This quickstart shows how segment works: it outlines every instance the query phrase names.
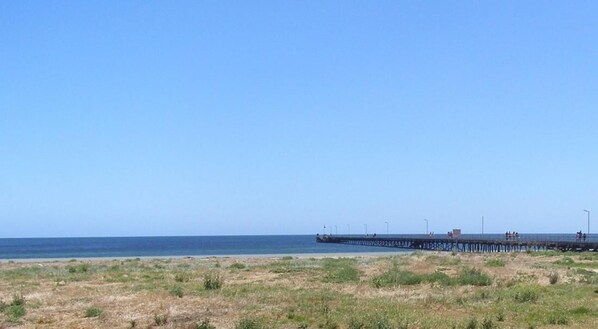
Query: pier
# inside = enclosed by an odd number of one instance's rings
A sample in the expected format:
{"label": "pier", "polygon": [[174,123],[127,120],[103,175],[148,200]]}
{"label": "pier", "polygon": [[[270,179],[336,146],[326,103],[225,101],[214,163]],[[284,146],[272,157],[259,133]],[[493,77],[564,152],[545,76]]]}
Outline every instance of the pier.
{"label": "pier", "polygon": [[404,235],[396,236],[392,235],[348,236],[326,235],[318,235],[315,240],[319,243],[332,243],[354,245],[411,249],[443,251],[472,252],[511,252],[555,250],[562,251],[598,251],[598,239],[594,237],[585,241],[576,239],[570,235],[523,235],[519,238],[515,239],[500,238],[498,234],[486,236],[480,235],[464,236],[457,238],[439,237],[420,235]]}

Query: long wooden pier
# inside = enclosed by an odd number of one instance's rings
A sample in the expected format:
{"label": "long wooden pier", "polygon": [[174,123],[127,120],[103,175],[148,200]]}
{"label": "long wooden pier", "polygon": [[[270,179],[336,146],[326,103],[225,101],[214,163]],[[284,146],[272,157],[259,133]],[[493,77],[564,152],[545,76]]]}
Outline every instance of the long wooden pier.
{"label": "long wooden pier", "polygon": [[536,239],[500,239],[470,238],[448,238],[422,237],[421,235],[383,236],[348,236],[318,235],[315,240],[319,243],[332,243],[354,245],[397,248],[428,250],[465,252],[502,252],[555,250],[564,251],[598,251],[598,241],[572,241],[564,239],[560,240]]}

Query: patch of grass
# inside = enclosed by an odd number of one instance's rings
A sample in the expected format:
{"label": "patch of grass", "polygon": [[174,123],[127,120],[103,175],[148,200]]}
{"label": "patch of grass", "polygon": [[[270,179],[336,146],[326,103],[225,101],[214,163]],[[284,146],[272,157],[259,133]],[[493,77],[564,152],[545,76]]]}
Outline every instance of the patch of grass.
{"label": "patch of grass", "polygon": [[184,295],[183,289],[181,286],[177,285],[174,286],[169,290],[170,294],[179,298],[182,298]]}
{"label": "patch of grass", "polygon": [[582,306],[580,307],[575,308],[571,310],[570,309],[570,313],[576,315],[583,315],[591,313],[591,310],[588,308],[584,306]]}
{"label": "patch of grass", "polygon": [[281,259],[284,261],[288,260],[292,260],[294,258],[291,256],[283,256]]}
{"label": "patch of grass", "polygon": [[522,286],[516,287],[513,291],[513,300],[520,303],[531,303],[535,302],[539,299],[540,293],[539,288],[534,286]]}
{"label": "patch of grass", "polygon": [[477,329],[478,325],[477,320],[476,318],[471,318],[467,323],[465,327],[467,329]]}
{"label": "patch of grass", "polygon": [[560,260],[555,261],[554,264],[559,265],[567,266],[571,266],[571,265],[575,264],[575,261],[570,257],[565,256]]}
{"label": "patch of grass", "polygon": [[491,259],[487,261],[486,262],[486,266],[489,267],[504,267],[506,264],[504,260],[498,259]]}
{"label": "patch of grass", "polygon": [[196,323],[195,329],[216,329],[216,327],[210,324],[210,320],[208,319],[204,319],[201,323],[197,324]]}
{"label": "patch of grass", "polygon": [[591,284],[598,284],[598,273],[588,270],[580,268],[578,268],[577,270],[576,268],[576,273],[581,276],[580,277],[579,281],[580,283]]}
{"label": "patch of grass", "polygon": [[355,260],[351,259],[334,259],[328,258],[324,260],[324,268],[327,273],[324,278],[325,282],[341,283],[352,282],[358,282],[360,274],[358,270],[354,266]]}
{"label": "patch of grass", "polygon": [[247,268],[245,267],[247,266],[241,263],[240,263],[237,262],[232,264],[228,267],[231,269],[237,269],[239,270]]}
{"label": "patch of grass", "polygon": [[84,263],[73,266],[67,266],[67,271],[70,273],[87,273],[89,270],[89,264],[85,263]]}
{"label": "patch of grass", "polygon": [[85,315],[84,316],[88,318],[93,317],[98,317],[100,316],[105,312],[101,309],[96,307],[93,307],[89,308],[85,311]]}
{"label": "patch of grass", "polygon": [[215,272],[211,272],[204,275],[204,278],[203,285],[206,290],[213,290],[220,289],[223,285],[224,281],[222,277],[219,273]]}
{"label": "patch of grass", "polygon": [[24,305],[9,305],[4,311],[4,313],[7,317],[10,323],[11,322],[16,322],[27,313],[26,312]]}
{"label": "patch of grass", "polygon": [[479,270],[475,268],[464,268],[460,273],[456,279],[457,284],[462,285],[485,286],[491,285],[493,281],[491,277],[483,273]]}
{"label": "patch of grass", "polygon": [[155,314],[154,317],[154,322],[156,326],[162,326],[167,324],[168,320],[168,316],[165,314]]}
{"label": "patch of grass", "polygon": [[184,273],[176,273],[175,276],[175,281],[178,282],[182,283],[185,282],[189,282],[191,278],[190,274],[186,273],[182,272]]}
{"label": "patch of grass", "polygon": [[491,329],[495,328],[495,326],[493,322],[490,318],[486,318],[482,321],[481,326],[481,328],[484,329]]}
{"label": "patch of grass", "polygon": [[249,317],[241,319],[235,326],[235,329],[263,329],[267,328],[264,325],[262,320],[253,318],[247,318]]}
{"label": "patch of grass", "polygon": [[567,325],[569,324],[569,320],[563,312],[556,312],[552,314],[551,313],[547,320],[548,324],[557,325]]}

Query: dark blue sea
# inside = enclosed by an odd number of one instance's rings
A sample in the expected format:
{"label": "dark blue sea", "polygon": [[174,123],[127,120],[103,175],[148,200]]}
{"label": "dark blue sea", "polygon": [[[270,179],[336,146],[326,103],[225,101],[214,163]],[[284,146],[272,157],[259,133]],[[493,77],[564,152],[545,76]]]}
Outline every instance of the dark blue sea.
{"label": "dark blue sea", "polygon": [[64,258],[123,257],[182,256],[235,255],[294,254],[323,253],[393,252],[397,252],[402,250],[384,248],[315,243],[315,235],[269,235],[267,236],[184,236],[162,237],[110,237],[76,238],[8,238],[0,239],[0,259],[29,259]]}

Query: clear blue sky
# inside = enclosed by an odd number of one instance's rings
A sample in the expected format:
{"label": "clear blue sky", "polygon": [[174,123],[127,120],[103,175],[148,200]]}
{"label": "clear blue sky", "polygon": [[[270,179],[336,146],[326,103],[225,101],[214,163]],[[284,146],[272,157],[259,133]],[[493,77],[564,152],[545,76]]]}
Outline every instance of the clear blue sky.
{"label": "clear blue sky", "polygon": [[393,233],[424,233],[426,217],[432,231],[440,233],[459,226],[466,233],[479,233],[482,214],[486,219],[486,232],[574,232],[587,227],[585,209],[595,210],[594,233],[598,227],[598,1],[347,1],[0,1],[0,237],[255,234],[310,234],[335,225],[342,234],[350,223],[352,232],[385,232],[387,220]]}

